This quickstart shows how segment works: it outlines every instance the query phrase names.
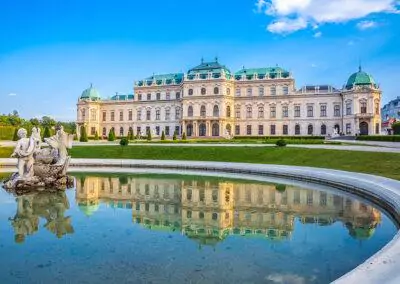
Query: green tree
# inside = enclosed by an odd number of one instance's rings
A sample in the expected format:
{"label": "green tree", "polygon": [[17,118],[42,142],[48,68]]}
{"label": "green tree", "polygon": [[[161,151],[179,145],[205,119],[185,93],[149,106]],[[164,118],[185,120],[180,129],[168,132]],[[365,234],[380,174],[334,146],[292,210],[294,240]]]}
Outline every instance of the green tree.
{"label": "green tree", "polygon": [[126,146],[130,143],[129,142],[128,138],[124,137],[120,140],[120,145],[122,146]]}
{"label": "green tree", "polygon": [[184,131],[182,135],[182,140],[187,140],[186,134]]}
{"label": "green tree", "polygon": [[19,129],[15,128],[13,137],[13,141],[18,141],[19,139],[18,135],[17,132],[18,134],[18,130]]}
{"label": "green tree", "polygon": [[127,139],[130,140],[134,140],[134,138],[133,129],[131,128],[129,128],[128,135]]}
{"label": "green tree", "polygon": [[177,140],[177,133],[178,132],[174,131],[173,138],[174,141]]}
{"label": "green tree", "polygon": [[151,141],[152,139],[150,128],[147,132],[147,141]]}
{"label": "green tree", "polygon": [[395,135],[400,135],[400,122],[397,122],[393,124],[392,127],[394,134]]}
{"label": "green tree", "polygon": [[32,126],[36,126],[36,127],[40,125],[40,123],[39,119],[35,118],[31,119],[30,120],[30,124],[31,122]]}
{"label": "green tree", "polygon": [[99,140],[99,136],[97,130],[95,133],[94,140]]}
{"label": "green tree", "polygon": [[111,128],[109,132],[108,139],[108,141],[115,141],[115,135],[114,128]]}
{"label": "green tree", "polygon": [[162,141],[166,140],[165,134],[163,130],[162,132],[161,139]]}
{"label": "green tree", "polygon": [[81,125],[80,132],[80,137],[79,141],[82,142],[88,142],[88,138],[86,130],[86,127],[82,126]]}
{"label": "green tree", "polygon": [[49,138],[51,136],[50,129],[47,125],[44,129],[43,138],[43,142],[44,140],[44,138]]}
{"label": "green tree", "polygon": [[48,128],[52,127],[56,125],[56,121],[50,117],[48,116],[43,116],[41,120],[41,125],[44,127],[48,127]]}

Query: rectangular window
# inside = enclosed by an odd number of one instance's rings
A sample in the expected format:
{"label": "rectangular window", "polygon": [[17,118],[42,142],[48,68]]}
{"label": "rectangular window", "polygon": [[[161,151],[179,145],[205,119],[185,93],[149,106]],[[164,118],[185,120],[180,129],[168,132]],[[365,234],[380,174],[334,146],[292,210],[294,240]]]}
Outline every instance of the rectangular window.
{"label": "rectangular window", "polygon": [[352,114],[352,110],[351,103],[346,103],[346,115],[351,115]]}
{"label": "rectangular window", "polygon": [[139,135],[141,135],[141,127],[137,127],[137,132],[135,132]]}
{"label": "rectangular window", "polygon": [[156,135],[160,135],[160,127],[158,126],[156,126]]}
{"label": "rectangular window", "polygon": [[283,135],[288,135],[288,125],[283,125],[283,133],[282,131]]}
{"label": "rectangular window", "polygon": [[111,111],[111,121],[115,121],[115,112],[113,111]]}
{"label": "rectangular window", "polygon": [[275,125],[271,125],[270,129],[270,133],[271,135],[275,135],[276,133],[276,126]]}
{"label": "rectangular window", "polygon": [[180,126],[175,126],[175,133],[178,135],[180,135]]}
{"label": "rectangular window", "polygon": [[129,110],[128,115],[128,120],[131,121],[133,120],[133,114],[132,110]]}
{"label": "rectangular window", "polygon": [[264,87],[259,87],[259,96],[264,96]]}
{"label": "rectangular window", "polygon": [[340,106],[339,105],[335,105],[334,108],[334,117],[340,117]]}
{"label": "rectangular window", "polygon": [[362,114],[366,114],[367,112],[367,103],[365,102],[361,102],[361,112]]}
{"label": "rectangular window", "polygon": [[165,120],[170,120],[170,109],[166,109],[165,112]]}
{"label": "rectangular window", "polygon": [[307,117],[313,117],[313,106],[307,106]]}
{"label": "rectangular window", "polygon": [[241,96],[241,89],[240,88],[236,88],[236,93],[235,91],[236,96]]}
{"label": "rectangular window", "polygon": [[288,95],[289,94],[289,90],[288,86],[284,86],[283,89],[283,95]]}
{"label": "rectangular window", "polygon": [[146,120],[150,120],[151,118],[151,114],[150,110],[147,110],[146,113]]}
{"label": "rectangular window", "polygon": [[283,106],[282,109],[282,116],[283,118],[287,118],[288,116],[288,106]]}
{"label": "rectangular window", "polygon": [[170,93],[168,93],[170,92],[166,93],[166,100],[170,100]]}
{"label": "rectangular window", "polygon": [[96,128],[95,127],[91,127],[91,134],[92,136],[95,135],[96,131]]}
{"label": "rectangular window", "polygon": [[351,134],[351,124],[349,123],[347,124],[346,125],[346,134]]}
{"label": "rectangular window", "polygon": [[176,95],[176,99],[180,99],[180,92],[177,92]]}
{"label": "rectangular window", "polygon": [[246,118],[252,118],[252,107],[250,106],[248,106],[246,112]]}
{"label": "rectangular window", "polygon": [[294,107],[294,117],[300,117],[301,116],[300,109],[300,105],[299,107],[298,105]]}
{"label": "rectangular window", "polygon": [[151,99],[151,94],[147,94],[147,100],[150,101]]}
{"label": "rectangular window", "polygon": [[247,125],[247,135],[251,135],[252,133],[252,129],[251,125]]}
{"label": "rectangular window", "polygon": [[247,88],[247,96],[252,96],[252,88]]}
{"label": "rectangular window", "polygon": [[156,93],[156,100],[160,101],[159,100],[161,99],[161,94],[160,93]]}
{"label": "rectangular window", "polygon": [[320,116],[322,117],[326,117],[327,115],[327,106],[325,105],[320,105]]}
{"label": "rectangular window", "polygon": [[235,135],[240,135],[240,127],[241,126],[237,125],[235,127]]}
{"label": "rectangular window", "polygon": [[148,125],[146,128],[146,133],[147,135],[150,131],[150,127]]}
{"label": "rectangular window", "polygon": [[156,110],[156,120],[160,120],[160,110]]}
{"label": "rectangular window", "polygon": [[102,121],[106,121],[106,113],[105,110],[102,114]]}
{"label": "rectangular window", "polygon": [[138,110],[137,113],[137,121],[141,121],[141,110]]}
{"label": "rectangular window", "polygon": [[171,127],[167,126],[165,128],[165,135],[168,136],[170,135],[170,128]]}
{"label": "rectangular window", "polygon": [[178,106],[175,110],[175,119],[180,119],[180,109]]}
{"label": "rectangular window", "polygon": [[119,120],[122,121],[123,121],[123,111],[120,111],[119,116]]}
{"label": "rectangular window", "polygon": [[259,135],[263,135],[264,133],[264,129],[263,125],[259,125],[258,128],[258,133]]}
{"label": "rectangular window", "polygon": [[270,117],[272,118],[276,118],[276,107],[275,106],[271,106],[270,109]]}
{"label": "rectangular window", "polygon": [[240,118],[240,108],[235,108],[235,116],[236,118]]}
{"label": "rectangular window", "polygon": [[276,87],[274,86],[270,88],[270,92],[271,96],[275,96],[276,94]]}
{"label": "rectangular window", "polygon": [[138,94],[138,101],[141,101],[142,99],[142,94]]}

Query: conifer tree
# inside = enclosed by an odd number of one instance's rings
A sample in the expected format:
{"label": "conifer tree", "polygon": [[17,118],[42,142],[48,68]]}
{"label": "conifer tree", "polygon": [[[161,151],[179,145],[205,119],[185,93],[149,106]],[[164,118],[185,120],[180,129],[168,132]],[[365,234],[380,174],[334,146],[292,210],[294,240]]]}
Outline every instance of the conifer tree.
{"label": "conifer tree", "polygon": [[[80,132],[80,140],[78,141],[83,142],[88,142],[88,138],[86,130],[86,127],[82,126],[81,125]],[[46,126],[45,131],[44,137],[46,133],[46,128],[47,128]]]}

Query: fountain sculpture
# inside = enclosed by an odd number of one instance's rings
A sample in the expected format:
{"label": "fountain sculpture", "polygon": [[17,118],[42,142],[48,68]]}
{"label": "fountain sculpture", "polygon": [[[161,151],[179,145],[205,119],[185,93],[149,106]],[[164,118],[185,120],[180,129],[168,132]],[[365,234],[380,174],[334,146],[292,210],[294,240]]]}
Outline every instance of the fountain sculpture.
{"label": "fountain sculpture", "polygon": [[4,182],[4,188],[10,190],[22,190],[37,189],[42,190],[47,188],[52,189],[64,189],[73,186],[73,178],[67,175],[67,171],[70,160],[67,150],[72,147],[73,135],[65,133],[62,126],[57,126],[55,135],[44,140],[48,147],[41,147],[41,142],[40,129],[35,126],[32,130],[32,134],[30,138],[27,137],[27,130],[23,128],[19,129],[17,133],[19,138],[14,151],[11,156],[18,159],[17,166],[18,172],[11,175],[9,179]]}

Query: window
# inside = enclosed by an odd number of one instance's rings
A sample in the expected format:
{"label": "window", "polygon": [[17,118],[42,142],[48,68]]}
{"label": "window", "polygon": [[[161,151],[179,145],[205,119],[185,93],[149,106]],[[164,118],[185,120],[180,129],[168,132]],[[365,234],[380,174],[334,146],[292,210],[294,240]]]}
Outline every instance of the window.
{"label": "window", "polygon": [[271,125],[270,128],[270,133],[271,135],[275,135],[276,133],[276,126],[275,125]]}
{"label": "window", "polygon": [[138,94],[138,100],[141,101],[142,99],[142,94]]}
{"label": "window", "polygon": [[158,93],[156,95],[156,100],[160,100],[161,99],[161,95],[162,94]]}
{"label": "window", "polygon": [[156,126],[156,135],[160,135],[160,127],[158,126]]}
{"label": "window", "polygon": [[260,106],[259,108],[258,106],[258,118],[264,118],[264,107]]}
{"label": "window", "polygon": [[205,95],[207,93],[206,88],[201,88],[201,95]]}
{"label": "window", "polygon": [[165,120],[170,120],[170,109],[169,108],[165,110]]}
{"label": "window", "polygon": [[193,108],[194,107],[190,106],[188,108],[188,117],[193,117]]}
{"label": "window", "polygon": [[340,117],[340,105],[335,105],[334,108],[334,117]]}
{"label": "window", "polygon": [[177,92],[176,95],[176,99],[180,99],[180,92]]}
{"label": "window", "polygon": [[241,96],[241,89],[240,88],[236,88],[235,94],[237,95],[235,96]]}
{"label": "window", "polygon": [[294,117],[300,117],[300,106],[298,105],[297,104],[294,108]]}
{"label": "window", "polygon": [[361,105],[361,112],[362,114],[366,114],[367,112],[367,103],[364,101],[362,101],[360,105]]}
{"label": "window", "polygon": [[141,112],[142,114],[141,110],[138,110],[137,113],[137,120],[140,121],[141,121]]}
{"label": "window", "polygon": [[190,96],[193,95],[193,89],[189,89],[188,92],[189,97]]}
{"label": "window", "polygon": [[132,110],[129,110],[128,113],[128,120],[131,121],[133,120],[133,114]]}
{"label": "window", "polygon": [[120,111],[119,114],[119,120],[122,121],[123,121],[123,111]]}
{"label": "window", "polygon": [[283,133],[282,131],[283,135],[288,135],[288,125],[283,125]]}
{"label": "window", "polygon": [[226,111],[226,115],[227,117],[231,117],[231,110],[230,106],[227,106]]}
{"label": "window", "polygon": [[327,106],[325,105],[320,105],[320,116],[322,117],[326,117],[327,115]]}
{"label": "window", "polygon": [[235,116],[236,118],[240,118],[241,116],[240,108],[241,107],[237,106],[235,108]]}
{"label": "window", "polygon": [[346,134],[351,134],[351,125],[352,124],[348,123],[346,125]]}
{"label": "window", "polygon": [[151,99],[151,94],[147,94],[147,100],[150,101]]}
{"label": "window", "polygon": [[229,88],[226,89],[226,94],[229,96],[231,93],[231,89]]}
{"label": "window", "polygon": [[83,109],[82,108],[81,113],[82,120],[85,120],[86,115],[86,111],[87,110]]}
{"label": "window", "polygon": [[276,88],[274,85],[272,88],[271,86],[270,92],[271,96],[275,96],[276,94]]}
{"label": "window", "polygon": [[170,128],[171,127],[167,126],[165,128],[165,135],[168,136],[170,135]]}
{"label": "window", "polygon": [[270,117],[272,118],[276,118],[276,107],[275,106],[271,106],[270,109]]}
{"label": "window", "polygon": [[240,135],[240,125],[235,125],[235,135]]}
{"label": "window", "polygon": [[166,94],[166,100],[170,100],[170,94],[168,91]]}
{"label": "window", "polygon": [[377,103],[375,103],[375,114],[378,115],[380,114],[380,105],[377,101]]}
{"label": "window", "polygon": [[214,88],[214,93],[215,95],[219,94],[219,88],[217,87]]}
{"label": "window", "polygon": [[309,105],[308,107],[307,105],[307,117],[313,117],[313,106]]}
{"label": "window", "polygon": [[140,135],[141,133],[141,127],[137,127],[137,135]]}
{"label": "window", "polygon": [[91,127],[91,135],[95,135],[96,131],[96,128],[95,127]]}
{"label": "window", "polygon": [[150,120],[151,118],[151,112],[152,111],[148,110],[146,112],[146,120]]}
{"label": "window", "polygon": [[96,121],[97,120],[97,116],[96,113],[97,113],[95,109],[91,109],[90,112],[91,119],[92,121]]}
{"label": "window", "polygon": [[263,125],[259,125],[258,128],[258,133],[259,135],[263,135],[264,133],[264,129]]}
{"label": "window", "polygon": [[175,110],[175,119],[180,119],[180,114],[181,116],[180,109],[178,106]]}
{"label": "window", "polygon": [[150,133],[150,127],[148,125],[146,128],[146,134]]}
{"label": "window", "polygon": [[214,213],[216,212],[212,213],[212,218],[213,220],[217,220],[218,218],[218,213]]}
{"label": "window", "polygon": [[264,87],[262,86],[260,87],[259,88],[259,96],[264,96]]}
{"label": "window", "polygon": [[178,136],[180,133],[180,126],[175,126],[175,132]]}
{"label": "window", "polygon": [[247,106],[246,111],[247,109],[246,114],[246,118],[252,118],[252,107],[251,106]]}
{"label": "window", "polygon": [[206,115],[206,107],[203,105],[202,104],[200,111],[200,115],[201,117],[205,117]]}
{"label": "window", "polygon": [[287,118],[288,116],[288,106],[283,106],[282,109],[282,116],[283,118]]}
{"label": "window", "polygon": [[326,125],[322,124],[324,125],[321,125],[321,135],[326,135],[327,133],[326,134],[327,130]]}
{"label": "window", "polygon": [[119,135],[122,136],[124,135],[124,128],[122,127],[120,127]]}
{"label": "window", "polygon": [[252,129],[251,125],[247,125],[247,135],[251,135],[252,133]]}
{"label": "window", "polygon": [[380,134],[380,128],[379,123],[376,123],[375,128],[375,134],[378,134],[376,135]]}
{"label": "window", "polygon": [[156,120],[160,120],[160,110],[156,110]]}
{"label": "window", "polygon": [[313,135],[313,125],[309,124],[311,125],[308,125],[308,135]]}
{"label": "window", "polygon": [[102,130],[102,136],[106,136],[107,134],[105,126]]}
{"label": "window", "polygon": [[347,102],[349,103],[346,103],[346,115],[351,115],[352,113],[352,111],[351,102]]}
{"label": "window", "polygon": [[289,94],[289,90],[288,86],[284,86],[283,89],[283,95],[288,95]]}
{"label": "window", "polygon": [[218,117],[219,115],[219,109],[218,105],[215,105],[213,109],[213,115],[214,117]]}
{"label": "window", "polygon": [[295,126],[295,135],[300,135],[301,131],[300,130],[300,125],[298,124],[296,125]]}
{"label": "window", "polygon": [[105,110],[102,114],[102,121],[106,121],[106,113]]}
{"label": "window", "polygon": [[111,111],[111,121],[115,121],[115,112],[113,111]]}
{"label": "window", "polygon": [[247,96],[252,96],[252,88],[247,88]]}

